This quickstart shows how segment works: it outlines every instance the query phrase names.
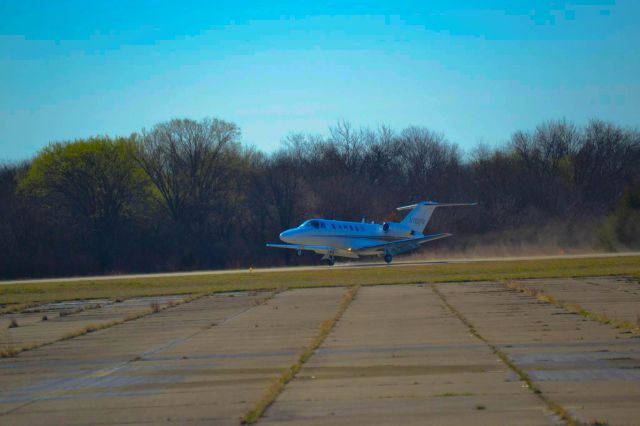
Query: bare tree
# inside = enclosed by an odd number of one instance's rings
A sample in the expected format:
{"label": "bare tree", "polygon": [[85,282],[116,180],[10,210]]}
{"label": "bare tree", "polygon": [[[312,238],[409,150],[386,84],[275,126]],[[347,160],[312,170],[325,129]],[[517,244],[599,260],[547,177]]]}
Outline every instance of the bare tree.
{"label": "bare tree", "polygon": [[[210,217],[213,211],[223,203],[223,196],[232,184],[230,177],[233,167],[229,167],[239,156],[240,147],[239,142],[240,132],[236,124],[212,118],[198,121],[187,119],[176,119],[157,125],[149,131],[143,131],[138,137],[138,160],[158,190],[160,202],[177,228],[177,235],[193,250],[186,254],[185,262],[192,263],[198,261],[205,238],[210,231]],[[188,242],[195,241],[195,245]]]}
{"label": "bare tree", "polygon": [[597,211],[605,211],[617,200],[621,197],[626,187],[634,184],[634,180],[638,179],[638,164],[640,160],[640,132],[633,130],[626,130],[607,122],[593,119],[585,128],[580,149],[576,156],[576,184],[580,190],[582,196],[583,206],[591,208]]}
{"label": "bare tree", "polygon": [[410,127],[402,131],[398,140],[399,146],[398,159],[401,163],[400,167],[405,178],[406,189],[410,192],[410,201],[417,201],[445,196],[446,188],[451,185],[452,177],[461,162],[457,146],[448,142],[443,135],[422,127]]}

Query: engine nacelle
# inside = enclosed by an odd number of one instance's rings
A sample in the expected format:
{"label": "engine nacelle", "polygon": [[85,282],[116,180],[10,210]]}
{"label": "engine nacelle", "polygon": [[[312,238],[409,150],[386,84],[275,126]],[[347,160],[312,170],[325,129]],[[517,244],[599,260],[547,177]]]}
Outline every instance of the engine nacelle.
{"label": "engine nacelle", "polygon": [[382,231],[385,233],[390,233],[391,235],[411,237],[415,234],[412,230],[402,224],[390,222],[384,222],[382,225]]}

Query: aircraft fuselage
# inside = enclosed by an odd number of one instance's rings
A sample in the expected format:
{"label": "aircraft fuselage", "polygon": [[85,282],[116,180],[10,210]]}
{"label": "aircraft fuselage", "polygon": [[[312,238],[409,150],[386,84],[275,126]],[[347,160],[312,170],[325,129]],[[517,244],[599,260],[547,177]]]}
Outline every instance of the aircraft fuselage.
{"label": "aircraft fuselage", "polygon": [[[367,255],[366,246],[375,246],[386,243],[421,236],[410,229],[395,223],[388,224],[388,230],[384,230],[384,224],[377,224],[319,219],[310,219],[297,227],[286,230],[279,235],[281,241],[291,244],[327,246],[334,247],[342,252],[352,253],[357,250],[363,255]],[[347,257],[358,257],[357,255]]]}

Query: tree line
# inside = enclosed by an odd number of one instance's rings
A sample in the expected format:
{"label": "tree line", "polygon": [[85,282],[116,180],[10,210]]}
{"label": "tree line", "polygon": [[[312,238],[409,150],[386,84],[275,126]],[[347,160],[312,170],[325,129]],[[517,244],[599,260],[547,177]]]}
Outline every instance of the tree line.
{"label": "tree line", "polygon": [[326,135],[290,134],[277,151],[268,154],[242,143],[238,125],[213,117],[203,120],[174,119],[126,137],[98,137],[50,144],[28,161],[0,165],[0,274],[2,278],[256,266],[318,261],[313,257],[264,248],[265,242],[276,241],[279,232],[313,216],[350,220],[400,220],[394,207],[424,200],[451,201],[478,201],[479,206],[436,214],[428,229],[452,231],[460,236],[429,246],[433,250],[470,251],[486,255],[499,246],[511,252],[519,247],[538,246],[560,249],[627,249],[640,247],[640,131],[595,119],[581,127],[565,120],[543,122],[531,131],[516,131],[506,143],[498,146],[480,145],[465,153],[443,135],[423,127],[409,127],[398,131],[389,127],[357,128],[346,122],[337,122]]}

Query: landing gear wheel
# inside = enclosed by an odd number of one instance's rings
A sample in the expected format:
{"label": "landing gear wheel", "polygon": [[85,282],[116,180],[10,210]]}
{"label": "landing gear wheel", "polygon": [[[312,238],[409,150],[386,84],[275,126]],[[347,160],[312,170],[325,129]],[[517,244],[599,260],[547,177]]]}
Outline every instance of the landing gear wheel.
{"label": "landing gear wheel", "polygon": [[385,262],[388,264],[390,264],[392,261],[392,256],[390,254],[386,254],[384,257]]}
{"label": "landing gear wheel", "polygon": [[335,263],[335,257],[333,256],[324,256],[321,261],[326,264],[330,266],[333,266]]}

